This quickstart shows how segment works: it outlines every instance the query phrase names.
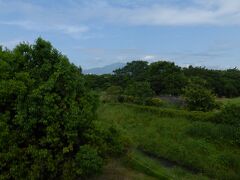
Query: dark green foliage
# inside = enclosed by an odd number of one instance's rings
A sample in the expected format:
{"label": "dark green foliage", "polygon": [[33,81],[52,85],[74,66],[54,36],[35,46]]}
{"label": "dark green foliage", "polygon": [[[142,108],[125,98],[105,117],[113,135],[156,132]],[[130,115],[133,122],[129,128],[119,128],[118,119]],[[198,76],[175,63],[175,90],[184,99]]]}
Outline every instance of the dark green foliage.
{"label": "dark green foliage", "polygon": [[212,92],[207,89],[203,88],[204,87],[194,85],[190,85],[190,86],[184,89],[184,95],[186,106],[189,110],[194,111],[209,111],[213,110],[216,106],[215,97],[212,93]]}
{"label": "dark green foliage", "polygon": [[149,83],[147,82],[135,82],[133,83],[128,85],[124,92],[126,95],[135,97],[145,99],[153,96],[154,94],[153,90],[151,88]]}
{"label": "dark green foliage", "polygon": [[98,104],[97,96],[84,87],[85,83],[81,73],[81,69],[69,63],[68,59],[53,48],[50,43],[39,38],[34,45],[24,44],[18,45],[13,51],[5,50],[0,50],[0,179],[54,179],[58,178],[67,179],[73,179],[99,172],[102,164],[102,159],[97,149],[92,146],[87,146],[90,142],[86,136],[86,132],[91,131],[93,134],[95,128],[93,122],[95,118]]}
{"label": "dark green foliage", "polygon": [[197,77],[203,79],[207,82],[207,86],[211,89],[213,89],[214,93],[221,97],[222,96],[229,97],[233,97],[240,96],[240,84],[238,83],[240,79],[240,72],[238,69],[218,70],[213,70],[200,67],[194,67],[190,66],[189,68],[184,68],[183,70],[184,74],[188,77]]}
{"label": "dark green foliage", "polygon": [[[106,92],[102,92],[100,97],[101,101],[105,103],[108,102],[119,102],[121,101],[121,96],[122,96],[121,94],[123,93],[123,89],[119,86],[112,86],[108,87],[105,91]],[[120,101],[119,100],[120,98]]]}
{"label": "dark green foliage", "polygon": [[215,118],[216,122],[221,123],[228,124],[236,126],[240,128],[240,104],[230,103],[226,105],[222,108],[222,109],[220,113],[219,112]]}
{"label": "dark green foliage", "polygon": [[104,90],[111,86],[120,86],[124,89],[129,84],[136,82],[141,82],[145,81],[150,83],[151,87],[157,95],[167,95],[178,96],[183,94],[183,90],[189,83],[187,82],[197,83],[203,87],[210,89],[219,97],[235,97],[240,96],[240,72],[238,69],[218,70],[207,69],[202,67],[194,67],[190,66],[187,68],[182,68],[176,65],[172,62],[162,61],[155,62],[148,65],[148,62],[144,61],[132,61],[122,68],[114,71],[114,74],[102,75],[98,76],[96,75],[86,75],[87,80],[87,85],[95,90]]}
{"label": "dark green foliage", "polygon": [[98,152],[104,157],[114,156],[118,156],[124,153],[126,150],[128,146],[128,140],[122,136],[117,128],[111,124],[110,124],[103,126],[100,124],[95,124],[95,129],[90,130],[84,134],[91,145],[98,149]]}
{"label": "dark green foliage", "polygon": [[89,75],[85,75],[86,82],[85,86],[89,88],[95,90],[99,91],[100,90],[104,90],[110,86],[115,84],[113,78],[113,76],[109,74],[101,75],[95,75],[87,74]]}
{"label": "dark green foliage", "polygon": [[128,100],[127,98],[125,101],[126,102],[128,102],[129,97],[132,97],[133,99],[133,103],[141,104],[145,104],[147,100],[147,99],[151,98],[154,94],[154,92],[151,88],[149,83],[147,82],[136,82],[129,84],[126,88],[124,94],[127,95]]}
{"label": "dark green foliage", "polygon": [[148,68],[148,62],[144,61],[133,61],[129,63],[128,62],[126,66],[120,69],[115,70],[114,72],[117,78],[118,77],[124,77],[125,80],[130,79],[134,81],[144,81],[146,79]]}
{"label": "dark green foliage", "polygon": [[116,95],[114,96],[118,95],[121,95],[123,91],[123,89],[119,86],[111,86],[106,89],[106,93],[109,95]]}
{"label": "dark green foliage", "polygon": [[137,102],[141,103],[141,100],[140,102],[139,98],[132,96],[124,95],[120,95],[118,96],[117,97],[118,101],[116,102],[125,103],[139,103]]}
{"label": "dark green foliage", "polygon": [[88,145],[84,145],[80,147],[80,149],[76,155],[76,165],[77,171],[76,171],[79,176],[85,176],[85,177],[90,175],[99,173],[103,164],[103,161],[101,157],[99,157],[98,152],[97,150],[92,147]]}
{"label": "dark green foliage", "polygon": [[167,103],[162,100],[159,98],[149,98],[148,100],[147,98],[146,105],[149,106],[154,106],[161,107],[167,104]]}
{"label": "dark green foliage", "polygon": [[240,143],[240,133],[239,128],[234,126],[223,124],[215,124],[208,122],[195,122],[187,129],[187,133],[194,137],[203,138],[214,142],[219,143],[219,141],[223,141],[224,140],[228,143],[232,145],[239,145]]}
{"label": "dark green foliage", "polygon": [[184,75],[181,71],[181,68],[175,65],[174,63],[170,62],[162,61],[158,61],[160,62],[155,62],[149,65],[149,80],[151,84],[151,86],[156,93],[157,94],[177,95],[180,95],[181,93],[182,88],[184,87],[187,81]]}

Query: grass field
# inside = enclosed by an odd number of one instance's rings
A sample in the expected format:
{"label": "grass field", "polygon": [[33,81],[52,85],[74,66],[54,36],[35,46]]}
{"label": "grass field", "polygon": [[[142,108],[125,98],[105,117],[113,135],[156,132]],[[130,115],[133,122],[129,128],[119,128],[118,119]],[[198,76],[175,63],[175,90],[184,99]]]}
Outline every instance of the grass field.
{"label": "grass field", "polygon": [[230,99],[226,98],[219,98],[218,101],[224,104],[231,103],[236,103],[240,104],[240,98],[234,98]]}
{"label": "grass field", "polygon": [[[201,116],[205,119],[206,113],[193,114],[200,117],[193,120],[188,112],[180,111],[176,110],[175,114],[173,109],[169,111],[173,113],[166,112],[161,109],[155,109],[153,110],[143,106],[120,104],[103,104],[99,109],[98,114],[99,118],[97,122],[103,126],[115,125],[123,135],[128,138],[131,146],[131,150],[123,160],[124,166],[130,168],[157,179],[240,179],[240,149],[238,144],[234,143],[233,138],[234,127],[218,124],[219,125],[206,121],[201,121]],[[208,113],[207,116],[212,115]]]}

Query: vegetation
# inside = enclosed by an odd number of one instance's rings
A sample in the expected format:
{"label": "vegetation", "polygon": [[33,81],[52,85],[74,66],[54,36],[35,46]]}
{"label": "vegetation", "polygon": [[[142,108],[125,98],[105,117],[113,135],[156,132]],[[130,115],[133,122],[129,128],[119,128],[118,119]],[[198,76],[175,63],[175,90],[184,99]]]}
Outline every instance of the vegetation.
{"label": "vegetation", "polygon": [[196,85],[194,86],[190,86],[185,88],[184,91],[185,102],[188,109],[194,111],[209,111],[213,110],[216,106],[215,97],[212,93],[211,91],[200,86],[196,86]]}
{"label": "vegetation", "polygon": [[[221,123],[217,124],[210,122],[206,118],[206,114],[215,116],[215,113],[204,113],[198,114],[199,118],[192,119],[190,115],[186,116],[178,116],[179,110],[175,112],[163,114],[161,108],[154,108],[154,111],[144,106],[120,104],[104,104],[99,110],[99,121],[103,124],[116,124],[123,134],[131,139],[132,145],[132,149],[136,149],[141,152],[141,155],[136,155],[140,165],[135,161],[133,161],[132,167],[155,177],[160,175],[168,177],[171,179],[239,179],[240,161],[240,155],[239,144],[235,141],[235,137],[239,137],[238,130],[235,126],[225,125]],[[195,114],[195,112],[186,112],[186,114]],[[202,115],[202,117],[205,121],[200,120]],[[153,172],[149,171],[148,166]],[[130,163],[132,158],[130,154]],[[136,158],[134,154],[132,155]]]}
{"label": "vegetation", "polygon": [[111,86],[119,86],[124,89],[130,84],[134,82],[149,82],[152,89],[156,95],[167,95],[178,96],[183,95],[183,89],[187,87],[191,83],[195,82],[206,88],[210,90],[219,97],[240,97],[240,87],[239,82],[240,76],[240,72],[238,69],[218,70],[209,69],[202,67],[194,67],[190,66],[187,68],[182,68],[176,65],[172,62],[160,61],[149,64],[145,61],[132,61],[124,67],[120,69],[115,70],[113,74],[101,75],[86,75],[87,81],[87,86],[93,89],[98,90],[104,90]]}
{"label": "vegetation", "polygon": [[240,104],[226,104],[222,109],[222,110],[219,114],[218,112],[218,116],[216,116],[216,120],[221,123],[233,125],[239,127],[240,127]]}
{"label": "vegetation", "polygon": [[[96,112],[98,104],[98,100],[97,96],[84,87],[84,81],[81,69],[69,63],[68,59],[52,47],[50,43],[39,38],[34,45],[25,44],[21,44],[12,50],[0,50],[0,179],[74,179],[78,177],[85,177],[100,172],[101,168],[103,164],[104,156],[109,151],[114,152],[114,142],[120,148],[121,142],[117,140],[117,136],[112,133],[115,131],[105,129],[101,132],[98,132],[93,122],[96,118]],[[106,141],[109,135],[112,139],[111,143]],[[108,148],[103,147],[106,143]]]}
{"label": "vegetation", "polygon": [[20,44],[12,50],[0,48],[0,179],[122,179],[126,178],[135,179],[240,179],[240,98],[229,99],[225,97],[235,97],[240,96],[240,73],[239,69],[219,70],[211,70],[200,67],[194,67],[182,68],[171,62],[162,61],[151,63],[144,61],[132,61],[122,68],[115,70],[113,74],[101,75],[83,75],[80,68],[70,63],[68,59],[54,48],[49,42],[40,38],[32,45],[25,43]]}

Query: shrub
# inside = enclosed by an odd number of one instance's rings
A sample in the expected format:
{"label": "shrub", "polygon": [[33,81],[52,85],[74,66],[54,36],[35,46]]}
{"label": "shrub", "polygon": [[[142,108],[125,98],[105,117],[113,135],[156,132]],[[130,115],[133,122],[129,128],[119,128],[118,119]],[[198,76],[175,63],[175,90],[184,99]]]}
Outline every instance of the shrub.
{"label": "shrub", "polygon": [[118,102],[123,103],[124,103],[125,99],[124,95],[119,95],[117,98]]}
{"label": "shrub", "polygon": [[124,98],[124,102],[129,103],[134,103],[135,101],[135,97],[131,96],[128,96],[124,95],[123,98]]}
{"label": "shrub", "polygon": [[166,103],[164,101],[159,98],[150,98],[146,100],[146,105],[151,106],[155,106],[160,107],[165,105]]}
{"label": "shrub", "polygon": [[123,91],[123,89],[119,86],[111,86],[107,88],[105,92],[103,92],[103,94],[101,96],[101,101],[104,103],[108,103],[106,102],[112,103],[119,102],[119,95],[120,97]]}
{"label": "shrub", "polygon": [[126,150],[129,145],[128,139],[123,136],[122,135],[116,127],[111,124],[109,125],[102,125],[101,123],[95,125],[95,129],[93,129],[89,131],[85,134],[85,136],[91,145],[96,147],[97,148],[99,153],[102,157],[116,156],[122,155]]}
{"label": "shrub", "polygon": [[118,102],[118,96],[111,95],[107,95],[105,94],[100,97],[101,102],[106,103],[113,103]]}
{"label": "shrub", "polygon": [[122,94],[123,90],[120,86],[111,86],[106,89],[106,93],[109,95],[118,95]]}
{"label": "shrub", "polygon": [[213,110],[216,106],[215,97],[210,90],[203,88],[199,86],[190,86],[186,88],[185,87],[184,93],[185,91],[184,95],[186,106],[189,110],[194,111],[204,111],[204,112]]}
{"label": "shrub", "polygon": [[230,103],[226,105],[222,108],[221,112],[217,114],[216,119],[217,122],[222,123],[228,124],[240,127],[240,104],[239,104]]}

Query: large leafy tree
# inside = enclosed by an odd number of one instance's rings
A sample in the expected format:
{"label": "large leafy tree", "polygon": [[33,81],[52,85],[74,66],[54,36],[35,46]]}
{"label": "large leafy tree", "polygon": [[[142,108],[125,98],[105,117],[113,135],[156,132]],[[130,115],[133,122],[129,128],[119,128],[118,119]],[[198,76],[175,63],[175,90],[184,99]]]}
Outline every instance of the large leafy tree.
{"label": "large leafy tree", "polygon": [[84,88],[84,81],[80,69],[69,63],[68,59],[52,47],[50,43],[39,38],[33,46],[25,43],[19,45],[12,51],[0,49],[0,179],[53,179],[57,178],[68,179],[73,179],[77,177],[83,177],[96,172],[101,168],[102,161],[96,146],[90,145],[89,138],[85,135],[92,131],[97,105],[97,97]]}
{"label": "large leafy tree", "polygon": [[186,79],[184,75],[181,70],[182,69],[174,64],[175,63],[163,61],[159,61],[151,64],[150,63],[149,70],[149,80],[151,84],[152,88],[156,93],[157,94],[177,95],[179,95],[180,94],[182,89],[185,85],[186,83]]}
{"label": "large leafy tree", "polygon": [[142,99],[152,97],[154,94],[153,90],[151,88],[149,83],[147,82],[135,82],[133,83],[128,85],[126,89],[125,90],[125,94],[131,96],[137,97],[140,98],[144,98]]}
{"label": "large leafy tree", "polygon": [[138,60],[140,61],[133,61],[128,63],[122,68],[118,69],[114,71],[114,76],[115,84],[117,81],[118,85],[119,85],[123,87],[127,87],[126,86],[129,82],[144,81],[147,79],[148,73],[148,62],[146,61],[142,61]]}

